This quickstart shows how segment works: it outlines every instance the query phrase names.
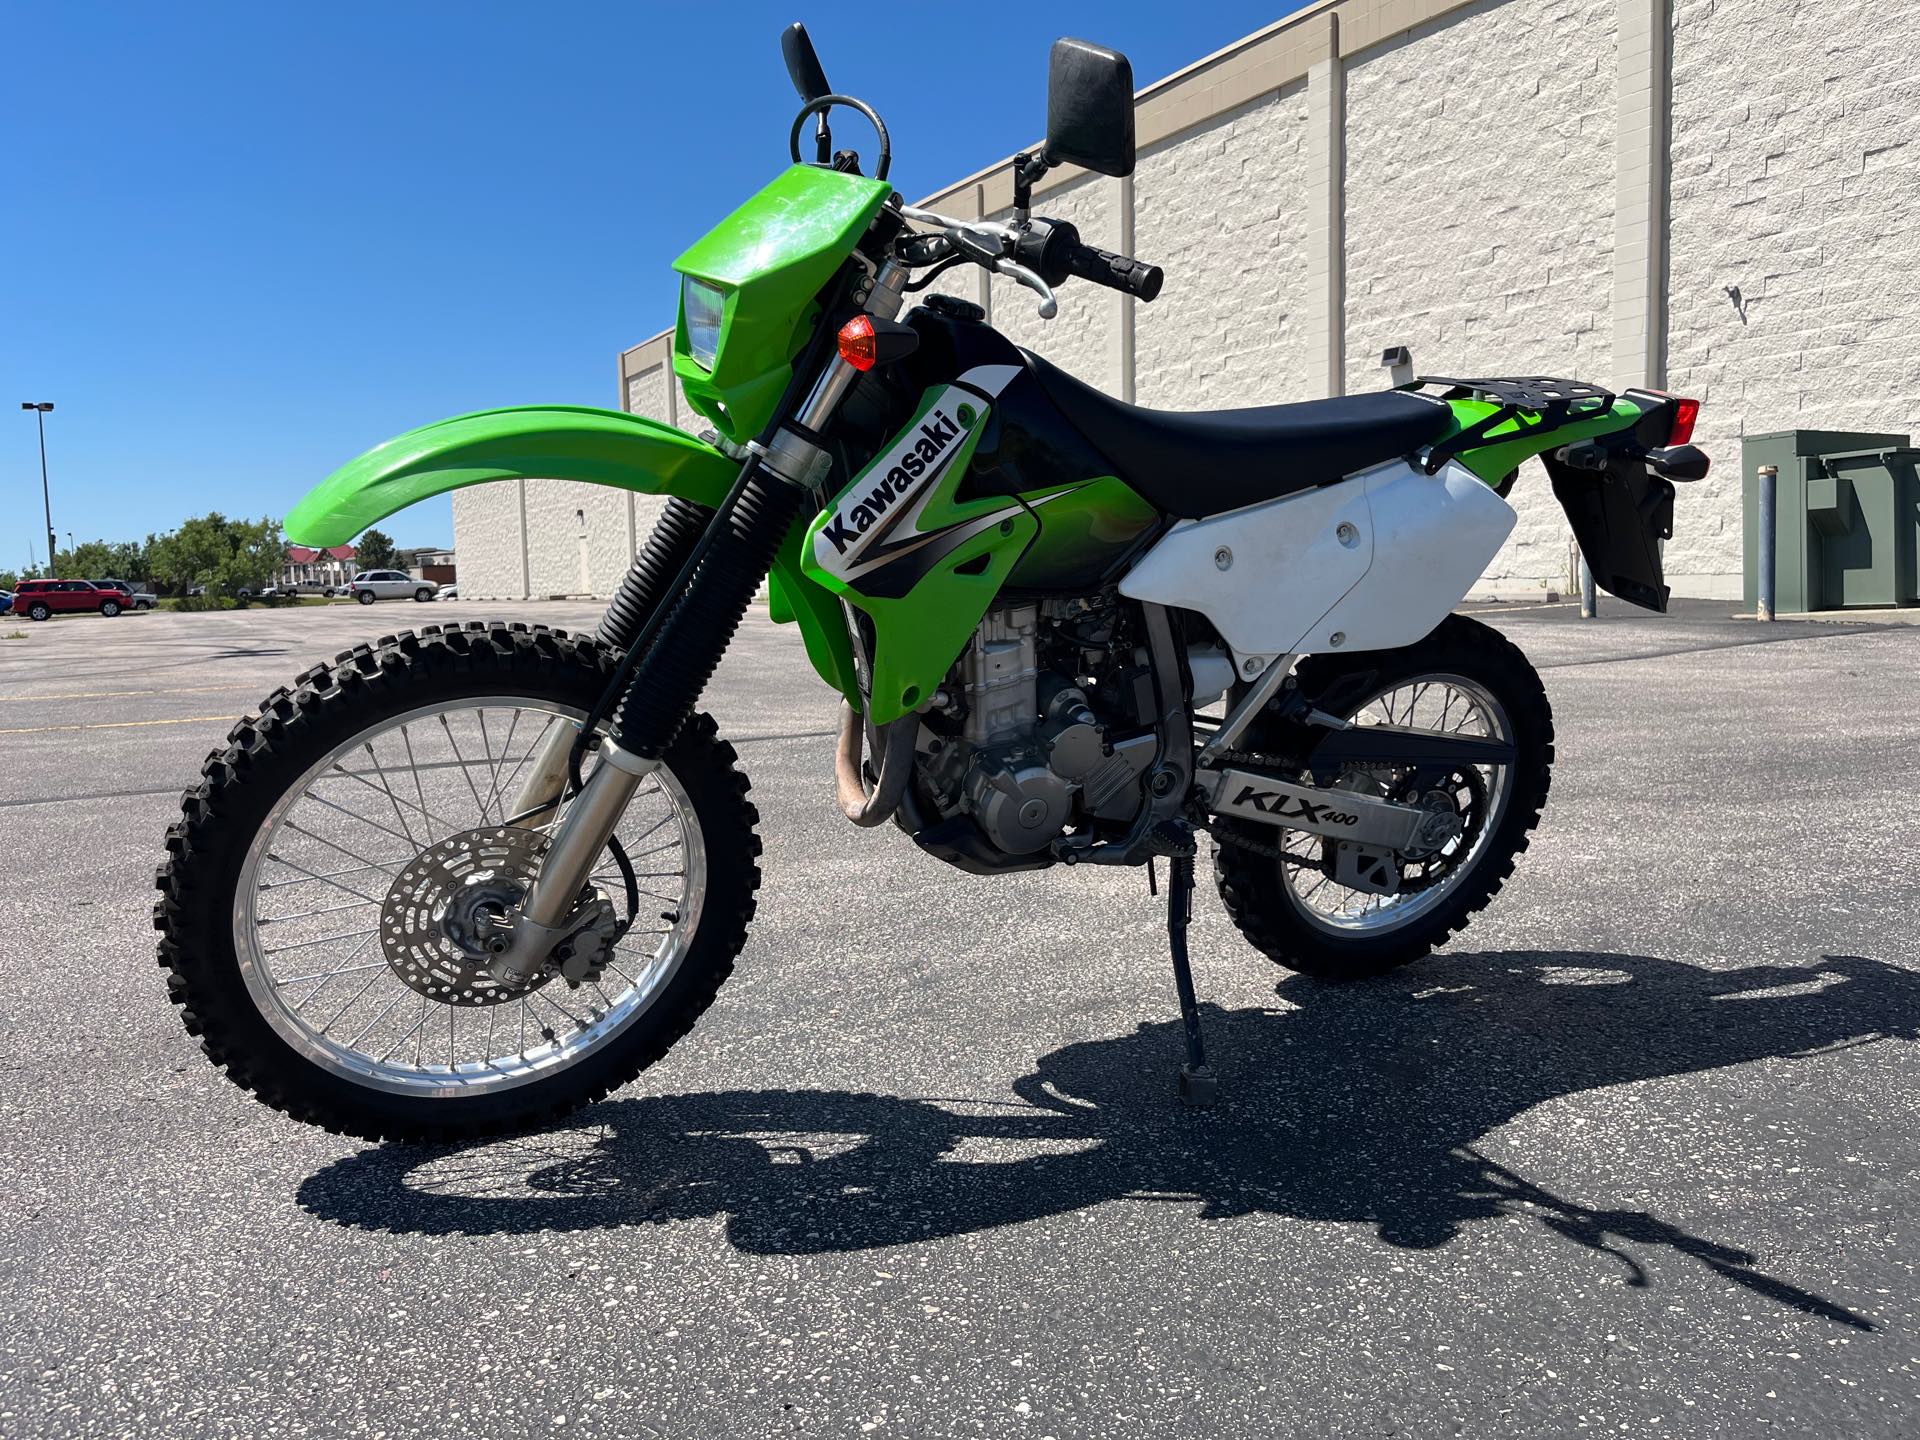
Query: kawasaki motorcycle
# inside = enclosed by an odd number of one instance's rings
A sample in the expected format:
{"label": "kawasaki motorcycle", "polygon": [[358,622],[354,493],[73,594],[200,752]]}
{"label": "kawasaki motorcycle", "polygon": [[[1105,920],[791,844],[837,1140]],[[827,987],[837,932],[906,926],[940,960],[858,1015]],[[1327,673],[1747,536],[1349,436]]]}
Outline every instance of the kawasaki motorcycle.
{"label": "kawasaki motorcycle", "polygon": [[[1030,213],[1031,186],[1054,164],[1125,176],[1134,164],[1132,73],[1123,56],[1074,39],[1053,48],[1046,143],[1015,160],[1009,223],[952,218],[906,204],[888,183],[890,140],[871,106],[831,91],[801,28],[784,39],[802,105],[789,137],[793,164],[685,253],[672,368],[711,430],[698,438],[637,415],[570,405],[487,410],[426,426],[377,447],[328,478],[286,521],[291,539],[329,547],[419,498],[494,479],[553,476],[670,497],[593,636],[517,622],[430,626],[355,647],[266,698],[210,758],[168,836],[156,920],[173,998],[209,1056],[265,1102],[301,1119],[365,1137],[455,1137],[535,1125],[603,1095],[664,1055],[712,1001],[744,945],[759,882],[756,818],[735,753],[696,704],[762,585],[774,620],[796,625],[815,671],[843,700],[836,766],[839,807],[857,827],[892,823],[926,853],[981,878],[1057,865],[1166,866],[1171,954],[1188,1049],[1178,1088],[1196,1104],[1213,1098],[1185,949],[1198,830],[1210,832],[1219,893],[1244,936],[1282,965],[1323,976],[1363,976],[1423,955],[1490,901],[1526,846],[1547,794],[1554,733],[1542,685],[1520,652],[1492,629],[1450,614],[1515,524],[1505,496],[1524,460],[1541,458],[1598,583],[1632,603],[1664,610],[1661,556],[1677,480],[1703,476],[1689,399],[1547,378],[1417,378],[1402,351],[1382,392],[1214,413],[1158,412],[1118,401],[1007,341],[970,302],[921,291],[951,267],[977,265],[1029,289],[1046,317],[1062,284],[1100,284],[1147,303],[1163,284],[1157,267],[1084,244],[1072,225]],[[862,114],[879,140],[872,177],[828,129],[835,108]]]}

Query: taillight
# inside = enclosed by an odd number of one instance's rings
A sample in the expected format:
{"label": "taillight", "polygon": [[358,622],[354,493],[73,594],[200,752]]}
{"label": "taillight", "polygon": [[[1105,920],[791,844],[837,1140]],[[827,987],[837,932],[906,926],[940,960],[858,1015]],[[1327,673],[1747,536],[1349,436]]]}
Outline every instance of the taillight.
{"label": "taillight", "polygon": [[1674,397],[1674,409],[1667,444],[1671,447],[1690,443],[1699,413],[1700,403],[1697,399]]}
{"label": "taillight", "polygon": [[871,370],[878,360],[878,343],[874,325],[870,316],[861,313],[848,321],[840,329],[837,336],[838,352],[846,363],[863,372]]}

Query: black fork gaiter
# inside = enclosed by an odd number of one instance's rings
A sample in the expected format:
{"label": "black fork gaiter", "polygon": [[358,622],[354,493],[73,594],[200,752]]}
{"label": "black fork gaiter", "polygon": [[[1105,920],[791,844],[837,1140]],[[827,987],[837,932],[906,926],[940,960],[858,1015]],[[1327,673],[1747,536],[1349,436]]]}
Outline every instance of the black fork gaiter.
{"label": "black fork gaiter", "polygon": [[618,705],[612,735],[623,750],[644,758],[658,758],[668,748],[711,677],[800,510],[808,492],[757,466],[744,480],[733,509],[711,522],[719,527],[686,592],[677,600]]}
{"label": "black fork gaiter", "polygon": [[678,496],[668,501],[642,551],[636,556],[598,625],[595,637],[611,648],[622,653],[629,648],[655,610],[667,597],[669,588],[694,549],[714,512]]}

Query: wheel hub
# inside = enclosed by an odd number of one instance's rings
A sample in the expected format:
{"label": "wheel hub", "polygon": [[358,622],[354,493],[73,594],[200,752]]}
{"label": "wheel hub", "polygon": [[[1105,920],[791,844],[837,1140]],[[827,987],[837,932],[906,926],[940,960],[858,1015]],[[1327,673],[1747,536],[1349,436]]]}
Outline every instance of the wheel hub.
{"label": "wheel hub", "polygon": [[522,902],[537,872],[548,841],[539,832],[519,827],[484,827],[447,837],[424,850],[404,867],[389,889],[382,910],[380,934],[386,960],[397,976],[417,993],[449,1005],[476,1007],[503,1003],[545,983],[552,972],[541,972],[522,984],[504,984],[492,974],[488,942],[497,932],[497,924]]}

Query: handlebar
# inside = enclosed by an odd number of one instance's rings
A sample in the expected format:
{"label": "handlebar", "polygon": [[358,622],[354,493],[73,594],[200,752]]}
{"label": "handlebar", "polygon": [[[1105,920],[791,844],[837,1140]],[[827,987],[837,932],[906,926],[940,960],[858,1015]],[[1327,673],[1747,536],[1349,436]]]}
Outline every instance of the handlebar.
{"label": "handlebar", "polygon": [[1080,243],[1067,256],[1067,268],[1071,274],[1150,302],[1160,293],[1164,279],[1162,268],[1132,258]]}
{"label": "handlebar", "polygon": [[1159,295],[1165,277],[1160,267],[1082,243],[1076,228],[1068,222],[1034,217],[1018,227],[990,221],[962,221],[914,206],[902,206],[900,213],[910,221],[938,228],[939,235],[920,238],[934,242],[934,248],[909,263],[937,263],[940,267],[966,260],[1005,275],[1040,295],[1041,318],[1051,318],[1058,311],[1052,288],[1072,275],[1149,302]]}

